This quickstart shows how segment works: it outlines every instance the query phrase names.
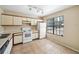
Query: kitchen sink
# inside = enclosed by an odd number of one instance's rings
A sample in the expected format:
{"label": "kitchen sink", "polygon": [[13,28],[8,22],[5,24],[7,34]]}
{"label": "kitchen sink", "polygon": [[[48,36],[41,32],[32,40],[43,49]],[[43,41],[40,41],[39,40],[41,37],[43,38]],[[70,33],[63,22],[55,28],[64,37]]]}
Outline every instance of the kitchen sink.
{"label": "kitchen sink", "polygon": [[11,34],[1,34],[0,39],[6,38]]}

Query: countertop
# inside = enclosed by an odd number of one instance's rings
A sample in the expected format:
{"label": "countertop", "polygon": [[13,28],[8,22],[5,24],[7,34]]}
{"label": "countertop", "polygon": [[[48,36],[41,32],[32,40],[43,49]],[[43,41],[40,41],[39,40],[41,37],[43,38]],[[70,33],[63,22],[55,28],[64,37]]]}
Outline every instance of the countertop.
{"label": "countertop", "polygon": [[[12,38],[12,34],[19,35],[17,34],[22,35],[22,32],[16,32],[14,33],[10,33],[10,35],[6,38],[0,39],[0,48],[4,45],[6,41]],[[38,33],[38,31],[36,30],[32,30],[32,33]]]}
{"label": "countertop", "polygon": [[[20,32],[15,32],[12,34],[18,35],[22,35],[24,33]],[[32,30],[32,33],[38,33],[38,31],[36,30]]]}
{"label": "countertop", "polygon": [[12,37],[11,33],[7,38],[0,39],[0,48],[4,45],[6,41],[11,39]]}
{"label": "countertop", "polygon": [[[6,38],[0,39],[0,48],[4,45],[6,41],[11,39],[12,37],[13,32],[12,35],[10,32],[10,35]],[[16,34],[22,35],[22,32],[16,32],[13,34],[18,35]],[[38,31],[36,30],[32,30],[32,33],[38,33]]]}

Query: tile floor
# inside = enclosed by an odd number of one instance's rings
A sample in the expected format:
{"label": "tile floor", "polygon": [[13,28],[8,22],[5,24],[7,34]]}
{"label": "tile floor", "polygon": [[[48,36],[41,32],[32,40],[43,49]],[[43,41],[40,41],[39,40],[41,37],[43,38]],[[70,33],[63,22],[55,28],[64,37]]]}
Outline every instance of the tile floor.
{"label": "tile floor", "polygon": [[76,52],[71,50],[71,49],[64,47],[55,43],[50,41],[50,40],[45,39],[41,39],[39,40],[34,40],[34,41],[23,44],[21,44],[13,46],[11,53],[12,54],[76,54]]}

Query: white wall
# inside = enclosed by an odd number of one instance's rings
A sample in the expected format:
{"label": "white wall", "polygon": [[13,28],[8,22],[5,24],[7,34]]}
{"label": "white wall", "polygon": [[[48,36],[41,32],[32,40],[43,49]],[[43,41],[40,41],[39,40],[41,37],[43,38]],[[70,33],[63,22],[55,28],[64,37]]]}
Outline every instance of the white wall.
{"label": "white wall", "polygon": [[60,16],[64,15],[64,37],[59,36],[51,34],[48,34],[48,38],[52,41],[58,42],[59,43],[72,49],[79,52],[79,6],[76,6],[69,8],[59,12],[57,12],[46,17],[43,19],[46,19],[50,17],[53,17]]}

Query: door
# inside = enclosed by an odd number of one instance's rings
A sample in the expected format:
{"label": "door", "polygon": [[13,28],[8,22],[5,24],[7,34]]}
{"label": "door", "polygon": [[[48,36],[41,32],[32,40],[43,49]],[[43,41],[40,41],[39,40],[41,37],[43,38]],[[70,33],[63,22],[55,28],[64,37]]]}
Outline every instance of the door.
{"label": "door", "polygon": [[45,38],[46,36],[46,23],[44,22],[42,22],[38,24],[39,30],[39,38]]}

